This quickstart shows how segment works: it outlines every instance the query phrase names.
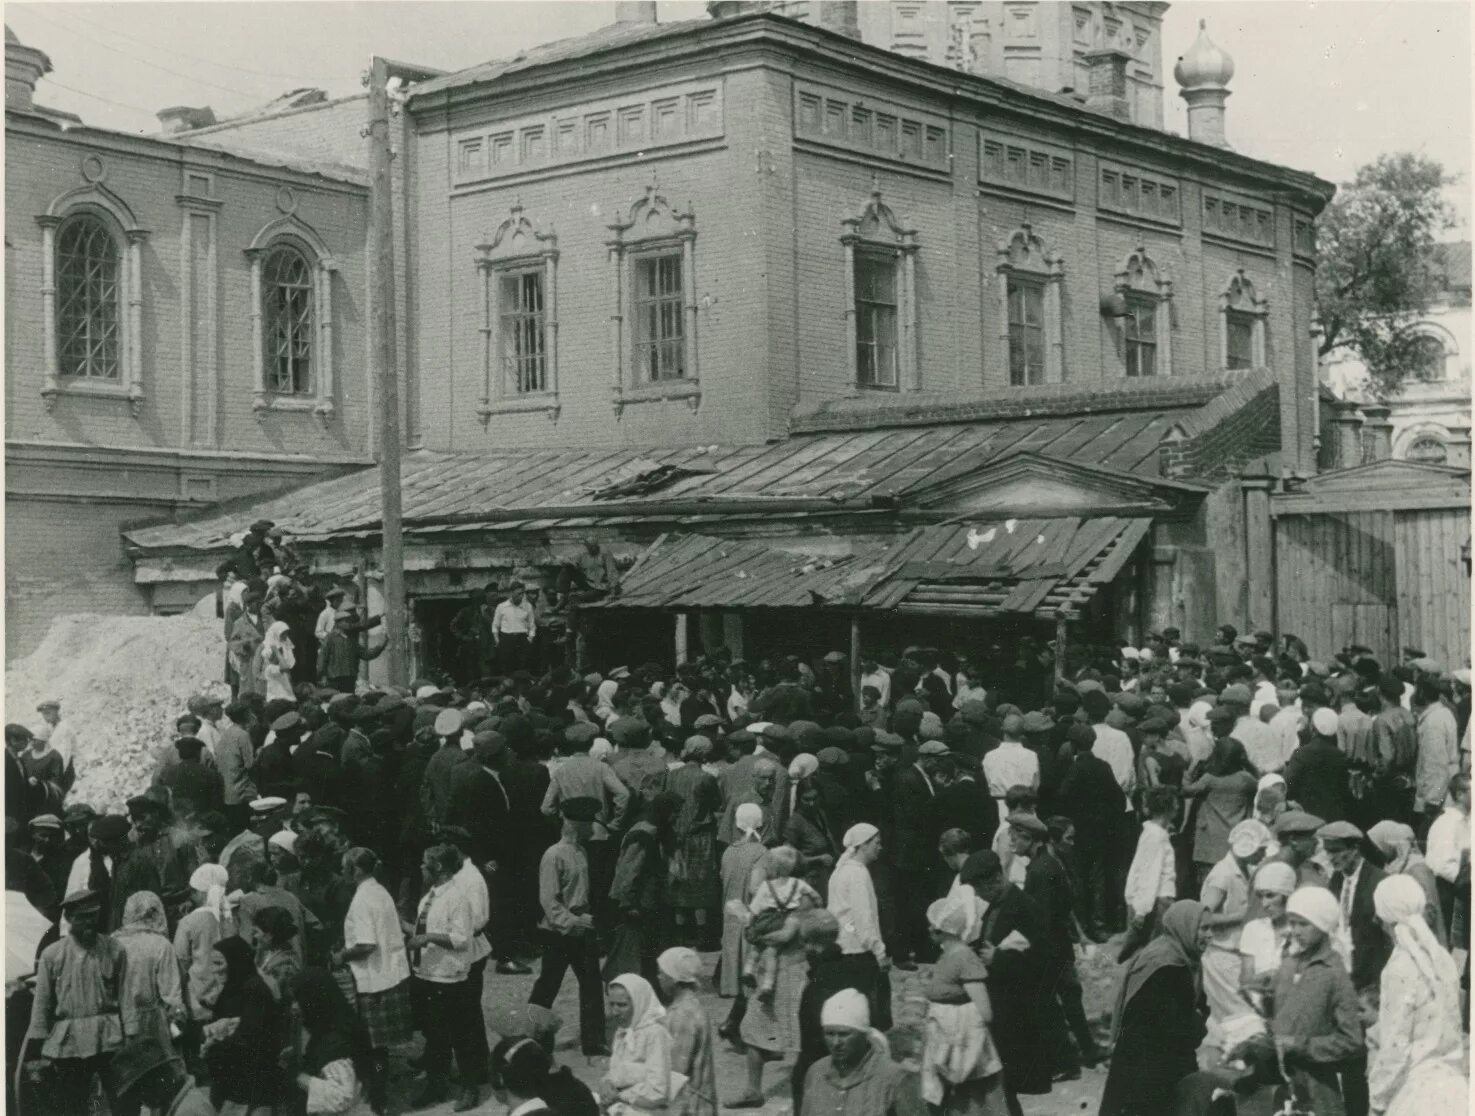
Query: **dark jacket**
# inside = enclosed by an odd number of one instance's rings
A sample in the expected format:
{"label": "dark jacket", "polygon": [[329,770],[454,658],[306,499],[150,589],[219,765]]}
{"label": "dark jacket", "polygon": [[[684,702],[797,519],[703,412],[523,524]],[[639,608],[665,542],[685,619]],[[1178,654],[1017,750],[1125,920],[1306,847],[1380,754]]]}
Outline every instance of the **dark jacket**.
{"label": "dark jacket", "polygon": [[997,807],[984,784],[972,777],[957,780],[937,793],[933,803],[934,827],[938,836],[949,829],[958,828],[969,832],[982,847],[990,841],[997,826]]}
{"label": "dark jacket", "polygon": [[1088,751],[1077,754],[1062,780],[1056,796],[1056,807],[1075,824],[1077,832],[1077,845],[1084,848],[1107,840],[1120,824],[1125,808],[1125,799],[1108,763]]}
{"label": "dark jacket", "polygon": [[912,764],[898,771],[892,787],[895,807],[895,831],[894,862],[896,867],[905,871],[922,871],[932,866],[936,859],[936,825],[935,794],[927,778]]}
{"label": "dark jacket", "polygon": [[1099,1116],[1166,1116],[1173,1111],[1173,1086],[1198,1070],[1196,1052],[1206,1033],[1204,1021],[1197,1009],[1193,973],[1187,965],[1163,966],[1147,978],[1125,1008],[1101,1101]]}
{"label": "dark jacket", "polygon": [[1347,819],[1349,805],[1348,760],[1334,740],[1314,738],[1295,750],[1288,761],[1284,771],[1289,799],[1299,804],[1302,810],[1328,822]]}
{"label": "dark jacket", "polygon": [[1011,884],[984,914],[980,939],[995,946],[1017,931],[1031,944],[1026,950],[997,950],[988,966],[987,989],[995,1016],[990,1025],[1009,1088],[1018,1094],[1035,1095],[1049,1094],[1051,1087],[1051,1060],[1039,1055],[1045,1045],[1036,1005],[1040,1002],[1045,957],[1046,933],[1040,911],[1030,898]]}
{"label": "dark jacket", "polygon": [[1025,894],[1035,903],[1043,919],[1046,938],[1050,946],[1046,961],[1058,964],[1070,961],[1073,955],[1072,891],[1068,876],[1063,866],[1053,853],[1042,848],[1031,860],[1026,871]]}
{"label": "dark jacket", "polygon": [[1329,940],[1324,940],[1311,953],[1284,958],[1275,979],[1273,1033],[1295,1043],[1284,1059],[1298,1092],[1307,1097],[1316,1116],[1341,1116],[1345,1110],[1339,1079],[1341,1070],[1365,1075],[1365,1069],[1347,1063],[1365,1050],[1358,998]]}
{"label": "dark jacket", "polygon": [[[1382,971],[1392,953],[1392,944],[1375,913],[1373,894],[1376,887],[1387,876],[1384,871],[1364,859],[1357,877],[1350,915],[1350,931],[1352,946],[1351,982],[1359,992],[1377,989]],[[1341,872],[1333,875],[1328,886],[1332,893],[1341,898],[1345,880]]]}
{"label": "dark jacket", "polygon": [[497,784],[497,777],[480,764],[469,762],[452,770],[448,806],[445,817],[445,824],[464,828],[471,834],[472,842],[470,853],[478,868],[490,861],[506,862],[510,855],[510,841],[515,830],[511,823],[510,794],[504,796]]}
{"label": "dark jacket", "polygon": [[155,782],[169,789],[174,812],[181,817],[189,817],[213,811],[219,811],[223,806],[224,786],[222,777],[213,765],[208,765],[198,760],[177,762],[167,767],[156,777]]}

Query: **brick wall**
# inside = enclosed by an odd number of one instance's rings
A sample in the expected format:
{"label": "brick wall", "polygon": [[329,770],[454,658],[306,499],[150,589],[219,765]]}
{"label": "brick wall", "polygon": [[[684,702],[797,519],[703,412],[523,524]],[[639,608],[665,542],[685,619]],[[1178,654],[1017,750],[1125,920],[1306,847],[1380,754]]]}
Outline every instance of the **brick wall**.
{"label": "brick wall", "polygon": [[[1290,211],[1265,188],[1216,181],[1195,164],[1114,149],[1104,136],[1054,134],[1043,121],[995,114],[970,119],[966,102],[943,103],[874,75],[840,77],[795,64],[730,69],[724,80],[724,132],[720,149],[652,151],[637,159],[550,170],[481,189],[453,188],[450,165],[454,133],[426,119],[419,123],[415,328],[421,344],[427,445],[435,447],[594,446],[752,442],[785,436],[792,411],[855,393],[847,350],[842,218],[858,215],[874,187],[902,225],[915,230],[921,388],[926,392],[969,396],[1031,393],[1008,385],[1007,350],[1002,338],[997,246],[1025,223],[1063,263],[1062,375],[1067,384],[1126,386],[1120,327],[1099,310],[1130,253],[1144,248],[1172,285],[1171,363],[1173,376],[1209,376],[1221,371],[1222,294],[1242,266],[1268,305],[1266,357],[1280,381],[1281,428],[1273,445],[1309,459],[1312,443],[1309,287],[1290,250]],[[684,403],[641,404],[617,416],[611,404],[613,279],[605,247],[611,215],[637,198],[654,176],[671,201],[696,208],[701,400],[695,413]],[[558,229],[560,412],[555,423],[545,413],[495,416],[484,430],[473,412],[481,395],[481,296],[474,267],[474,244],[506,214],[516,199],[536,223]],[[910,166],[795,138],[795,82],[831,87],[849,103],[930,113],[949,121],[950,155],[946,169]],[[1073,201],[980,185],[979,127],[1051,142],[1072,155]],[[1110,213],[1097,205],[1102,160],[1176,183],[1180,216],[1176,223]],[[1204,189],[1233,191],[1275,212],[1275,247],[1257,247],[1203,231]],[[555,94],[522,96],[504,108],[488,96],[478,120],[556,111],[584,96],[563,82]],[[590,98],[637,92],[684,76],[674,62],[671,71],[605,72]]]}

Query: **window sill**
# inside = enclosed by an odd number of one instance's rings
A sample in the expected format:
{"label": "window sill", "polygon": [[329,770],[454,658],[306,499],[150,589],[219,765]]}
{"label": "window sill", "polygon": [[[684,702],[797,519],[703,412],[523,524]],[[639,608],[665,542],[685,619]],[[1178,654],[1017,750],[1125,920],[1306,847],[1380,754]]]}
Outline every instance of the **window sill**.
{"label": "window sill", "polygon": [[134,417],[140,416],[144,397],[142,390],[136,386],[81,380],[59,379],[49,381],[41,393],[47,413],[51,413],[59,396],[71,396],[128,401]]}
{"label": "window sill", "polygon": [[614,398],[614,408],[617,418],[626,405],[650,402],[673,401],[685,401],[694,413],[698,408],[701,398],[700,382],[693,380],[672,380],[626,388],[617,392]]}
{"label": "window sill", "polygon": [[557,421],[561,411],[561,404],[556,393],[532,393],[527,395],[508,397],[492,401],[483,400],[477,409],[477,414],[483,425],[487,425],[493,415],[527,414],[543,412],[552,421]]}
{"label": "window sill", "polygon": [[269,412],[312,414],[319,418],[325,425],[333,418],[335,408],[332,402],[315,398],[263,395],[258,394],[253,403],[253,410],[259,422]]}

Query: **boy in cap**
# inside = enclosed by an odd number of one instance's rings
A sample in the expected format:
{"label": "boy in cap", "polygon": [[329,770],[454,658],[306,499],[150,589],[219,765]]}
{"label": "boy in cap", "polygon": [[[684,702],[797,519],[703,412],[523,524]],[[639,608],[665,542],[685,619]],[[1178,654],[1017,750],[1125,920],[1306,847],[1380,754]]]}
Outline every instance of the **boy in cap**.
{"label": "boy in cap", "polygon": [[1376,914],[1373,895],[1377,885],[1387,878],[1383,870],[1365,859],[1362,851],[1364,835],[1357,827],[1346,821],[1335,821],[1322,826],[1316,833],[1334,870],[1327,889],[1337,896],[1341,913],[1339,933],[1350,952],[1348,971],[1358,995],[1367,1003],[1377,1004],[1379,977],[1392,952],[1392,943]]}
{"label": "boy in cap", "polygon": [[563,825],[559,841],[545,851],[540,864],[539,893],[543,916],[539,924],[543,945],[540,970],[528,1002],[551,1009],[567,970],[572,968],[579,986],[581,1047],[585,1056],[607,1056],[605,1041],[604,993],[599,970],[599,953],[591,911],[589,865],[582,847],[589,839],[601,802],[592,798],[564,798],[559,804]]}
{"label": "boy in cap", "polygon": [[[47,947],[38,959],[33,1003],[27,1039],[27,1062],[46,1058],[52,1071],[47,1093],[55,1113],[86,1113],[93,1079],[104,1074],[110,1057],[124,1042],[120,1001],[126,961],[122,946],[101,932],[102,900],[95,892],[84,889],[67,895],[62,908],[68,923],[67,936]],[[104,1090],[111,1084],[104,1078]]]}

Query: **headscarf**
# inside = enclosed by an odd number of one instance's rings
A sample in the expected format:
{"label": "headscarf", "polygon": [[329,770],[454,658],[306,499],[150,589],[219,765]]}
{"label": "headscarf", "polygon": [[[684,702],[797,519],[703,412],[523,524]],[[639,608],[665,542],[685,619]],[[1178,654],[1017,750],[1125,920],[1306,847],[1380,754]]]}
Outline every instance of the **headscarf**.
{"label": "headscarf", "polygon": [[972,902],[959,893],[930,903],[926,913],[929,925],[936,931],[966,941],[972,918]]}
{"label": "headscarf", "polygon": [[1253,888],[1258,891],[1263,890],[1289,896],[1297,889],[1297,874],[1293,867],[1282,861],[1267,861],[1259,866],[1253,875]]}
{"label": "headscarf", "polygon": [[863,822],[855,824],[847,830],[842,839],[844,850],[836,864],[836,868],[850,861],[854,860],[856,852],[862,845],[876,836],[879,832],[877,827],[869,823]]}
{"label": "headscarf", "polygon": [[632,1005],[631,1023],[620,1031],[633,1032],[648,1026],[659,1024],[665,1017],[666,1013],[650,983],[643,977],[636,974],[624,974],[614,978],[610,983],[624,989],[630,997]]}
{"label": "headscarf", "polygon": [[1269,829],[1257,819],[1249,818],[1239,822],[1230,830],[1227,838],[1229,847],[1234,856],[1243,861],[1262,849],[1269,843],[1271,836]]}
{"label": "headscarf", "polygon": [[1173,903],[1163,915],[1159,934],[1131,959],[1121,981],[1112,1022],[1112,1042],[1116,1041],[1120,1033],[1126,1009],[1151,976],[1160,970],[1175,966],[1184,966],[1192,972],[1200,953],[1199,930],[1206,912],[1203,904],[1192,900],[1180,900]]}
{"label": "headscarf", "polygon": [[[263,639],[264,655],[270,660],[274,654],[280,660],[285,660],[292,655],[289,633],[289,625],[283,621],[275,621],[269,627]],[[287,665],[285,661],[281,661],[279,665]]]}
{"label": "headscarf", "polygon": [[168,937],[167,918],[163,903],[157,894],[144,889],[129,896],[124,905],[122,925],[118,933],[136,933],[151,932]]}
{"label": "headscarf", "polygon": [[599,683],[596,692],[595,714],[601,721],[606,720],[613,711],[613,703],[619,687],[618,681],[610,679]]}
{"label": "headscarf", "polygon": [[227,918],[225,891],[229,877],[226,869],[221,864],[203,864],[193,872],[188,883],[193,890],[204,892],[206,896],[202,908],[214,915],[218,923],[224,923]]}
{"label": "headscarf", "polygon": [[736,828],[749,840],[757,840],[764,820],[762,807],[755,803],[743,803],[737,807],[734,817]]}
{"label": "headscarf", "polygon": [[[1287,901],[1287,913],[1302,918],[1326,934],[1332,934],[1340,921],[1340,906],[1336,897],[1326,888],[1312,886],[1298,888]],[[1423,908],[1424,896],[1420,888],[1420,912]]]}
{"label": "headscarf", "polygon": [[694,985],[698,983],[701,977],[703,968],[701,958],[692,948],[679,946],[667,949],[657,957],[657,966],[660,972],[675,983]]}
{"label": "headscarf", "polygon": [[1373,897],[1376,916],[1392,925],[1396,947],[1406,952],[1421,976],[1430,986],[1434,995],[1447,994],[1457,986],[1459,975],[1451,955],[1440,946],[1424,918],[1427,896],[1422,886],[1411,876],[1400,874],[1387,877],[1376,886]]}
{"label": "headscarf", "polygon": [[865,995],[852,988],[845,988],[825,1000],[821,1008],[821,1025],[826,1028],[842,1028],[866,1033],[874,1049],[884,1057],[889,1057],[889,1049],[886,1038],[870,1025],[869,1003]]}
{"label": "headscarf", "polygon": [[1423,858],[1418,851],[1414,831],[1408,825],[1392,820],[1384,820],[1371,827],[1367,833],[1368,837],[1387,859],[1384,869],[1388,875],[1404,874],[1410,866],[1422,862]]}
{"label": "headscarf", "polygon": [[219,993],[213,1005],[216,1019],[241,1016],[248,1004],[253,988],[260,984],[259,992],[270,998],[271,994],[256,967],[254,953],[251,946],[240,936],[230,936],[217,941],[213,948],[225,959],[227,971]]}

